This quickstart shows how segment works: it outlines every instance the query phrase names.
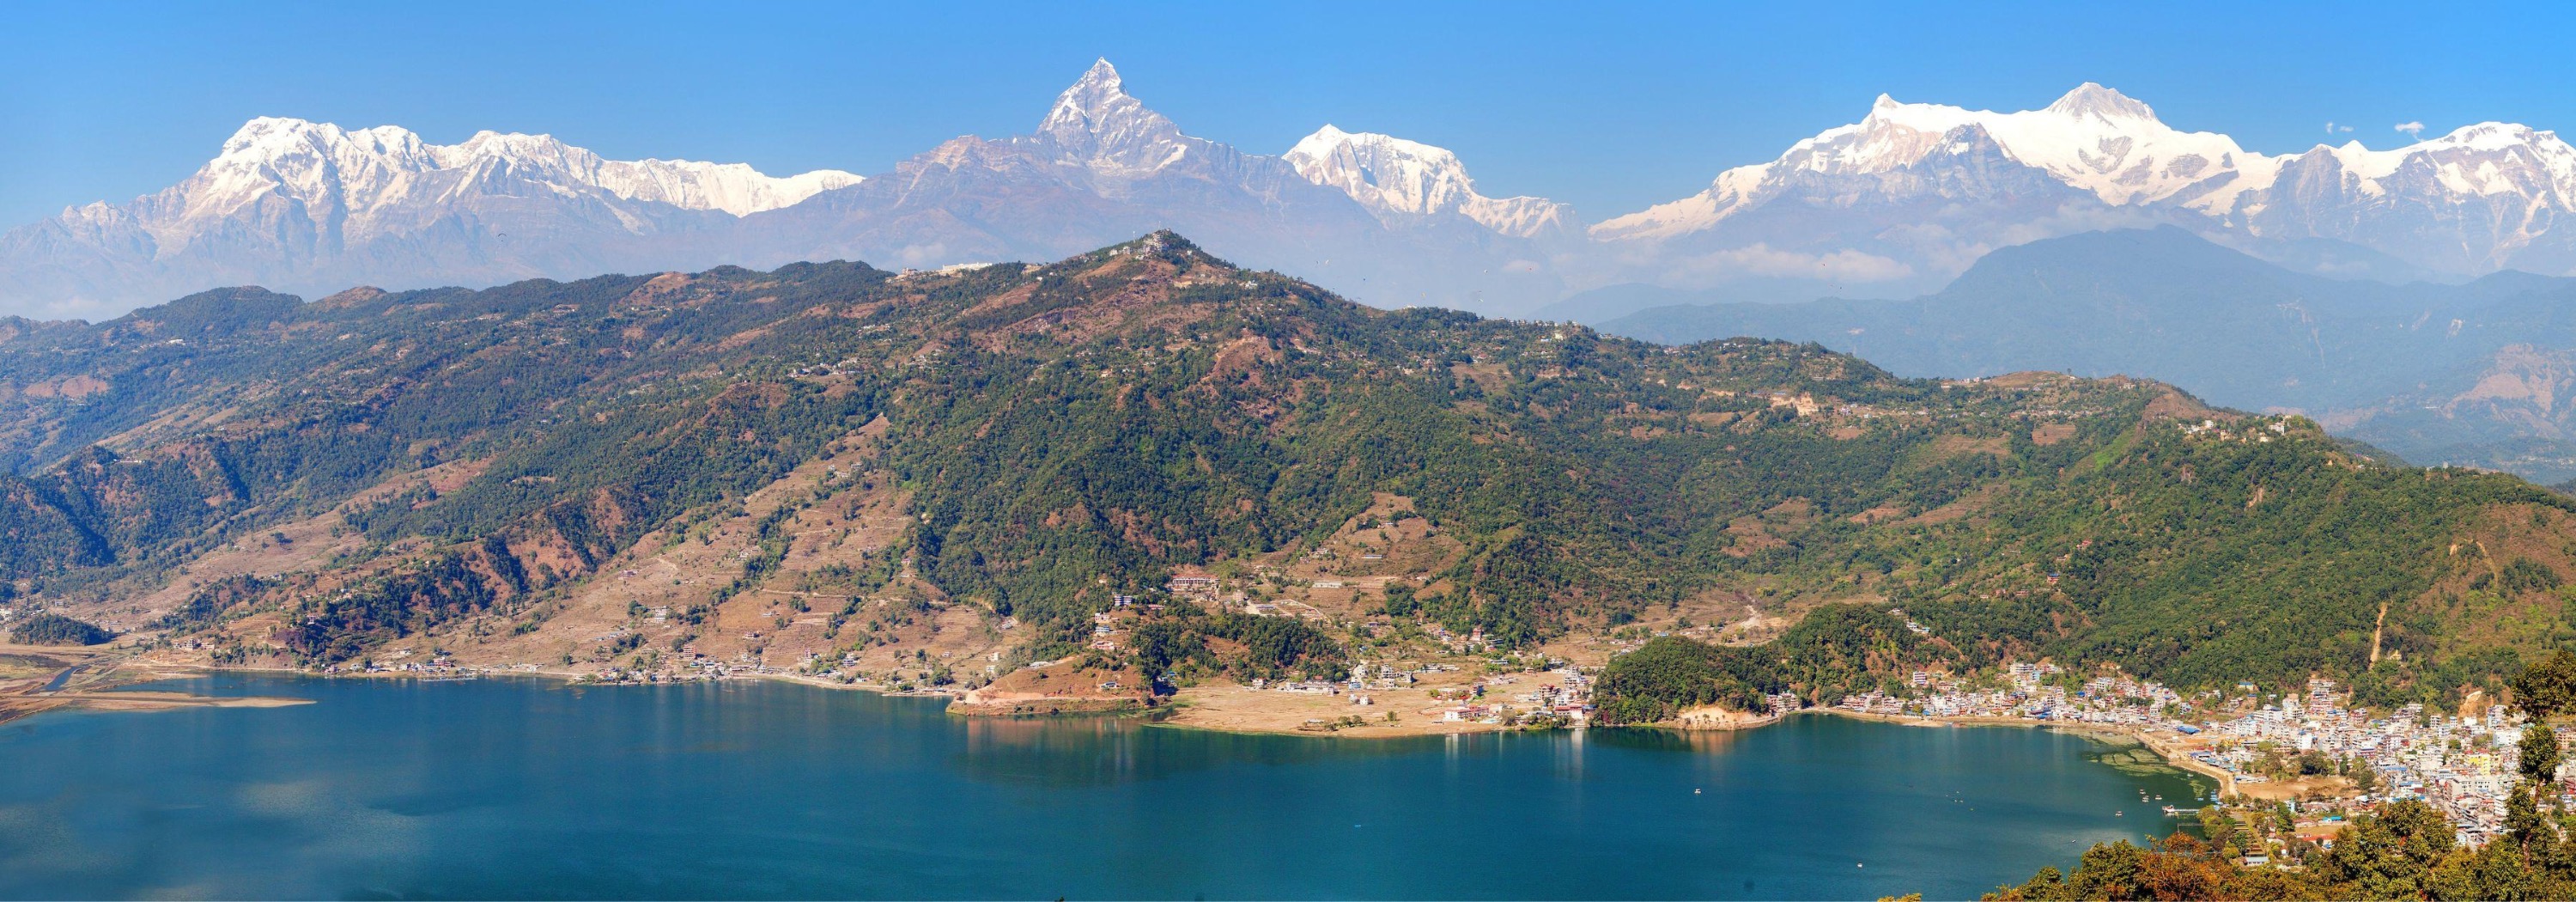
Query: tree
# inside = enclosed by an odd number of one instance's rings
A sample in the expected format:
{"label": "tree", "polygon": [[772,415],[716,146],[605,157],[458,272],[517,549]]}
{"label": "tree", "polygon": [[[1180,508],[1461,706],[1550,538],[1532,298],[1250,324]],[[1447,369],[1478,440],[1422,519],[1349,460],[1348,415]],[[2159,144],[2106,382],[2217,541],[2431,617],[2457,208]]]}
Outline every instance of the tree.
{"label": "tree", "polygon": [[2542,843],[2552,841],[2557,838],[2548,821],[2539,811],[2531,787],[2527,785],[2517,785],[2507,800],[2505,824],[2507,834],[2516,846],[2527,851]]}
{"label": "tree", "polygon": [[2511,684],[2519,705],[2536,720],[2543,721],[2562,713],[2576,713],[2576,653],[2561,650],[2539,663],[2528,666]]}
{"label": "tree", "polygon": [[2432,869],[2455,848],[2456,831],[2438,812],[2419,800],[2393,802],[2377,816],[2356,819],[2341,835],[2336,845],[2312,870],[2327,883],[2348,886],[2354,896],[2380,899],[2419,898],[2431,888]]}
{"label": "tree", "polygon": [[2284,849],[2305,868],[2243,867],[2230,862],[2233,852],[2178,832],[2144,850],[2124,842],[2096,845],[2070,874],[2046,867],[2025,884],[2001,887],[1984,898],[2008,900],[2184,899],[2576,899],[2576,841],[2567,841],[2534,802],[2526,784],[2508,800],[2507,835],[2477,848],[2456,847],[2454,827],[2435,810],[2417,801],[2403,801],[2354,819],[2330,852],[2294,840]]}
{"label": "tree", "polygon": [[20,622],[11,630],[10,640],[18,644],[35,645],[92,645],[108,642],[114,635],[90,623],[54,613],[47,612],[33,615]]}
{"label": "tree", "polygon": [[2519,747],[2520,758],[2519,771],[2523,778],[2535,784],[2549,784],[2554,782],[2562,759],[2561,750],[2554,731],[2545,721],[2536,720],[2524,728]]}
{"label": "tree", "polygon": [[2223,845],[2233,831],[2235,823],[2213,804],[2199,809],[2198,819],[2204,838],[2213,843]]}

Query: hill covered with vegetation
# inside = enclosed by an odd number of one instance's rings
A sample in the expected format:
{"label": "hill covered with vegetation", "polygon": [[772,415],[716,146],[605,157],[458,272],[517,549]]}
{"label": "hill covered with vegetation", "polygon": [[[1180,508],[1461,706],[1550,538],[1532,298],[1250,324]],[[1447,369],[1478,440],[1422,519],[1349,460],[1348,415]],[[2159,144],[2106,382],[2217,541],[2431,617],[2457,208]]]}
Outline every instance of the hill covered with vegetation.
{"label": "hill covered with vegetation", "polygon": [[113,635],[95,625],[74,618],[52,613],[40,613],[20,620],[12,625],[8,633],[10,642],[25,645],[65,645],[82,646],[100,644],[113,639]]}
{"label": "hill covered with vegetation", "polygon": [[[1608,709],[1630,719],[1775,690],[1830,696],[1935,660],[1969,666],[2040,654],[2193,684],[2336,673],[2384,696],[2448,692],[2514,671],[2520,655],[2576,637],[2558,590],[2576,534],[2564,500],[2507,476],[2390,467],[2345,450],[2306,420],[2217,412],[2160,383],[2029,374],[1974,381],[1907,380],[1813,345],[1739,339],[1668,348],[1558,324],[1494,321],[1442,310],[1374,311],[1276,274],[1240,270],[1160,233],[1065,261],[899,274],[849,262],[396,293],[357,290],[308,304],[250,289],[209,293],[98,325],[11,323],[0,343],[0,573],[35,606],[130,617],[213,657],[319,664],[509,642],[638,666],[687,648],[797,636],[804,655],[885,655],[898,636],[984,637],[902,660],[925,676],[985,658],[1121,657],[1126,664],[1249,675],[1337,667],[1361,636],[1257,623],[1163,591],[1174,573],[1215,572],[1260,600],[1290,589],[1294,563],[1341,552],[1356,532],[1409,537],[1346,613],[1522,649],[1723,610],[1797,623],[1766,645],[1660,641],[1612,668]],[[1105,650],[1093,639],[1121,595],[1172,606]]]}

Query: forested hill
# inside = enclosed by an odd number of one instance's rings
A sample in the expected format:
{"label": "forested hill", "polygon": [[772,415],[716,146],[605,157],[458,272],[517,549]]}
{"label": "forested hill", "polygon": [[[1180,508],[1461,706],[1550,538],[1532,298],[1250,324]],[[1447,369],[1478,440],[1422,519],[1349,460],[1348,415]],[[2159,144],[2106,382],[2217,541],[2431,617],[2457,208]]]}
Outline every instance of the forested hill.
{"label": "forested hill", "polygon": [[[1659,651],[1676,666],[1638,709],[1759,689],[1823,692],[1934,656],[1972,664],[2013,655],[2110,662],[2186,684],[2340,673],[2384,693],[2441,692],[2509,671],[2517,653],[2574,638],[2557,592],[2575,534],[2564,501],[2510,477],[2386,467],[2344,451],[2306,420],[2216,412],[2161,384],[2029,374],[1970,382],[1902,379],[1814,346],[1737,339],[1669,349],[1565,325],[1493,321],[1441,310],[1373,311],[1278,275],[1231,268],[1170,234],[1051,263],[898,274],[846,262],[398,293],[357,290],[310,303],[254,290],[207,293],[100,325],[12,323],[0,329],[0,445],[17,472],[0,481],[0,569],[39,604],[191,637],[214,653],[332,664],[420,635],[455,644],[564,633],[564,648],[630,654],[652,563],[733,529],[742,542],[719,579],[674,576],[675,616],[721,623],[742,606],[783,635],[821,587],[853,598],[806,649],[835,652],[864,597],[900,590],[936,616],[977,618],[1032,658],[1076,650],[1114,595],[1158,593],[1176,570],[1269,576],[1346,541],[1359,524],[1422,538],[1355,602],[1380,616],[1524,646],[1692,612],[1793,618],[1825,601],[1858,603],[1742,661]],[[1929,633],[1874,628],[1899,605]],[[1279,663],[1329,648],[1295,638]]]}

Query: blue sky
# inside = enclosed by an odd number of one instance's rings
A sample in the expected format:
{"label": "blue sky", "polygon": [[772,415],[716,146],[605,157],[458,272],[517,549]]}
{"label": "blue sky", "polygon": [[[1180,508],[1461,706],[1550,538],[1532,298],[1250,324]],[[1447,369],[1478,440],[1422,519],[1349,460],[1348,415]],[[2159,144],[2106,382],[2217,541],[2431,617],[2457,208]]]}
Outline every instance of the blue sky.
{"label": "blue sky", "polygon": [[2151,104],[2175,127],[2228,132],[2255,150],[2277,153],[2356,138],[2375,148],[2404,143],[2393,125],[2420,120],[2433,133],[2488,118],[2576,129],[2576,81],[2562,42],[2576,20],[2565,5],[2487,6],[2463,15],[2414,4],[1979,4],[1967,12],[1930,5],[1638,5],[1609,9],[1507,4],[665,4],[467,3],[432,4],[257,3],[13,5],[0,35],[0,227],[93,199],[125,200],[184,178],[249,116],[287,115],[361,126],[397,123],[443,144],[484,129],[551,133],[614,158],[651,156],[749,162],[773,174],[828,166],[872,174],[954,135],[1023,133],[1095,56],[1116,62],[1134,93],[1191,133],[1274,154],[1324,122],[1445,145],[1459,152],[1486,193],[1550,195],[1597,219],[1696,191],[1722,168],[1772,158],[1791,141],[1860,117],[1876,94],[1986,108],[2036,108],[2083,80],[2101,81]]}

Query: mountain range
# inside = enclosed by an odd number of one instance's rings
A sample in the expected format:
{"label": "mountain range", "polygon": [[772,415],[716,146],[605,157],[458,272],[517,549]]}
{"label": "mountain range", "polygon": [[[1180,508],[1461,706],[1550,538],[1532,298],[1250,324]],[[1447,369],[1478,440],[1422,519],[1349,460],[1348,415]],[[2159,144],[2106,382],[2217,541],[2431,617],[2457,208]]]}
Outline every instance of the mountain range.
{"label": "mountain range", "polygon": [[1903,374],[1978,378],[2032,369],[2081,375],[2154,374],[2216,403],[2247,409],[2304,413],[2337,431],[2420,463],[2473,465],[2508,470],[2553,483],[2576,475],[2576,279],[2503,271],[2460,284],[2339,280],[2298,272],[2221,246],[2172,225],[2153,229],[2097,231],[1995,250],[1940,291],[1909,300],[1826,299],[1782,304],[1742,303],[1658,307],[1608,321],[1604,330],[1673,344],[1746,334],[1806,341],[1861,355]]}
{"label": "mountain range", "polygon": [[[897,273],[854,262],[519,282],[486,290],[351,291],[314,301],[247,288],[207,292],[96,324],[54,323],[0,330],[0,534],[0,596],[120,629],[166,664],[353,667],[418,659],[673,676],[711,659],[937,684],[1077,659],[1168,682],[1347,672],[1346,654],[1392,656],[1441,632],[1544,653],[1652,631],[1756,641],[1797,620],[1769,651],[1622,688],[1639,720],[1674,700],[1798,690],[1821,702],[1885,684],[1932,659],[1964,671],[2038,657],[2203,687],[2333,676],[2376,702],[2442,702],[2516,672],[2520,657],[2576,638],[2556,588],[2576,565],[2576,503],[2503,475],[2396,467],[2352,451],[2303,419],[2216,411],[2159,382],[2030,373],[1974,381],[1908,379],[1813,345],[1754,339],[1661,346],[1572,326],[1356,305],[1294,278],[1236,267],[1166,232],[1058,261]],[[1234,602],[1165,591],[1177,572],[1232,582]],[[1121,595],[1145,601],[1109,627]]]}
{"label": "mountain range", "polygon": [[2576,205],[2576,150],[2551,132],[2489,121],[2385,152],[2354,143],[2274,156],[2247,151],[2226,135],[2174,130],[2142,102],[2088,82],[2041,110],[2005,114],[1879,98],[1862,121],[1802,140],[1773,162],[1729,169],[1700,194],[1596,224],[1590,235],[1605,243],[1642,245],[1667,270],[1651,283],[1686,288],[1694,277],[1718,286],[1749,276],[1793,276],[1805,268],[1849,294],[1860,288],[1878,296],[1908,284],[1931,291],[1991,250],[2040,238],[2120,226],[2176,225],[2265,258],[2324,274],[2351,277],[2463,277],[2510,269],[2565,275],[2576,263],[2576,234],[2555,228]]}
{"label": "mountain range", "polygon": [[1102,60],[1059,96],[1029,135],[954,139],[869,178],[830,170],[773,178],[739,164],[607,160],[547,136],[481,133],[456,146],[430,145],[408,131],[264,118],[246,124],[201,171],[166,190],[119,205],[92,203],[0,235],[0,308],[38,315],[104,315],[214,286],[248,284],[318,294],[363,284],[395,289],[854,257],[907,268],[1063,256],[1153,228],[1179,228],[1235,260],[1301,275],[1378,306],[1433,304],[1490,313],[1598,320],[1660,302],[1910,296],[1936,290],[1994,248],[2103,228],[2172,225],[2296,270],[2333,276],[2460,281],[2506,268],[2561,276],[2576,270],[2576,234],[2556,228],[2576,206],[2576,151],[2553,133],[2492,121],[2384,152],[2353,143],[2273,156],[2247,150],[2225,135],[2172,129],[2141,101],[2086,83],[2041,110],[2000,113],[1880,98],[1859,121],[1796,143],[1774,161],[1725,169],[1699,194],[1591,223],[1554,200],[1483,195],[1456,154],[1416,141],[1325,126],[1273,157],[1191,135],[1126,92],[1118,71]]}

